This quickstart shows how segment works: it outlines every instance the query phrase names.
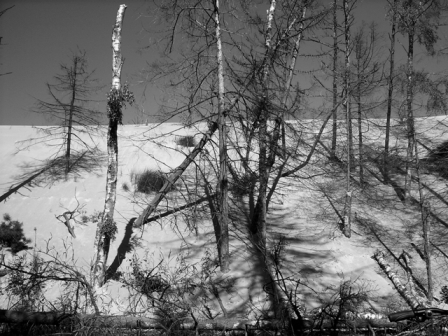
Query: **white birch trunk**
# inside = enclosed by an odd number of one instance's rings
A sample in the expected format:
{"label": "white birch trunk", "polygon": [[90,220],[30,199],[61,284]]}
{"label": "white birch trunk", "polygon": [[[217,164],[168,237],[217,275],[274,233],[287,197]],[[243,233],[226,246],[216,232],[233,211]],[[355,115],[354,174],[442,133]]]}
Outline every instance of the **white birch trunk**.
{"label": "white birch trunk", "polygon": [[226,116],[224,93],[225,95],[224,82],[223,53],[222,49],[221,34],[219,4],[219,0],[215,0],[215,16],[217,52],[218,74],[218,118],[219,140],[219,158],[220,162],[219,175],[219,215],[220,235],[218,245],[221,271],[225,273],[229,271],[229,244],[228,221],[228,214],[229,210],[228,205],[228,194],[227,159],[227,139]]}
{"label": "white birch trunk", "polygon": [[[94,247],[96,252],[93,269],[92,280],[95,288],[103,286],[105,280],[106,266],[109,250],[111,237],[108,233],[114,224],[113,219],[116,197],[116,193],[118,166],[118,148],[117,135],[118,119],[110,116],[108,132],[107,146],[108,150],[108,165],[106,185],[106,193],[104,211],[101,220],[98,224],[96,234]],[[121,52],[121,33],[123,17],[127,6],[123,4],[119,8],[117,13],[116,22],[113,30],[112,39],[113,59],[112,90],[121,90],[121,71],[123,63]]]}
{"label": "white birch trunk", "polygon": [[413,310],[419,307],[425,307],[425,304],[412,295],[409,291],[401,282],[398,276],[393,272],[391,268],[387,263],[384,257],[384,254],[380,251],[374,254],[372,258],[379,264],[380,268],[384,271],[386,275],[393,284],[396,289],[400,295],[408,304]]}
{"label": "white birch trunk", "polygon": [[[267,187],[269,176],[267,164],[267,114],[266,107],[262,105],[260,113],[259,142],[259,177],[260,181],[259,186],[259,191],[257,203],[259,206],[258,212],[259,211],[256,231],[258,238],[258,243],[262,249],[266,249],[266,216],[267,210],[266,206],[267,192]],[[271,56],[271,41],[272,25],[276,4],[276,0],[270,0],[270,7],[267,12],[267,26],[265,36],[265,46],[266,50],[263,62],[263,85],[262,99],[267,102],[268,98],[268,89],[269,67],[269,60]]]}

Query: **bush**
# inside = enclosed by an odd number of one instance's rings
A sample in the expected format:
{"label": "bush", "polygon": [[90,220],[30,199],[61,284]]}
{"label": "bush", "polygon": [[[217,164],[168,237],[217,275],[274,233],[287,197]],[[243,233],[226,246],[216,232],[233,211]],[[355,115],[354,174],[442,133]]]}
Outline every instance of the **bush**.
{"label": "bush", "polygon": [[442,301],[447,304],[448,304],[448,285],[447,287],[446,285],[441,288],[441,292],[440,293],[442,297]]}
{"label": "bush", "polygon": [[193,136],[189,135],[185,135],[187,136],[181,136],[176,139],[176,144],[183,147],[194,147],[196,146],[196,142]]}
{"label": "bush", "polygon": [[26,250],[30,248],[28,245],[32,241],[25,237],[23,230],[23,223],[16,220],[11,220],[10,214],[4,214],[3,217],[4,221],[1,222],[0,227],[0,245],[7,248],[11,248],[11,253],[15,254],[23,250]]}
{"label": "bush", "polygon": [[138,173],[134,174],[134,182],[137,191],[148,194],[152,192],[156,192],[160,190],[164,184],[166,179],[165,175],[162,172],[153,170],[146,170],[142,173]]}
{"label": "bush", "polygon": [[427,156],[420,161],[430,172],[438,174],[443,178],[448,179],[448,170],[447,166],[448,160],[448,141],[445,141],[434,149],[433,148]]}

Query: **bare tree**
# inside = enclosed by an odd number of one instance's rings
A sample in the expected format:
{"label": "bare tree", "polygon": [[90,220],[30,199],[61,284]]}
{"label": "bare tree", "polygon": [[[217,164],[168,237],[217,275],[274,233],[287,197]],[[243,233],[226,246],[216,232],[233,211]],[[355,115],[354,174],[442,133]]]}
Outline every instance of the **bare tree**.
{"label": "bare tree", "polygon": [[[358,139],[358,156],[359,178],[359,182],[362,188],[364,184],[364,168],[363,127],[364,116],[370,109],[366,100],[379,86],[381,79],[379,56],[380,49],[378,46],[378,35],[376,27],[372,22],[367,33],[363,26],[354,34],[353,41],[353,75],[352,80],[355,85],[353,95],[357,109]],[[374,104],[373,109],[378,105]]]}
{"label": "bare tree", "polygon": [[[99,111],[88,106],[93,103],[88,97],[101,88],[97,85],[97,81],[93,76],[95,71],[88,71],[88,67],[86,55],[85,51],[79,51],[72,56],[70,65],[61,64],[61,74],[54,76],[55,83],[51,84],[47,83],[48,92],[51,97],[51,101],[46,101],[38,99],[35,106],[32,111],[43,115],[57,125],[45,127],[36,127],[41,136],[36,137],[25,141],[21,143],[23,149],[34,145],[43,143],[48,146],[57,148],[56,156],[64,156],[65,160],[65,176],[67,177],[71,170],[76,157],[84,150],[95,152],[97,148],[92,136],[98,130],[102,115],[103,114]],[[90,137],[90,141],[83,139],[83,135]]]}

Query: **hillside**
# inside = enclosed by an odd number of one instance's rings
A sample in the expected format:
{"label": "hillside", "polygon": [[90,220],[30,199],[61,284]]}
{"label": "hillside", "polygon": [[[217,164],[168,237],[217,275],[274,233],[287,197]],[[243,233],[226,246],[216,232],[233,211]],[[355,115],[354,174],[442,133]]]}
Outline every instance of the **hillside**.
{"label": "hillside", "polygon": [[[365,129],[366,142],[365,185],[355,188],[353,196],[353,231],[350,239],[344,236],[337,226],[344,199],[344,173],[336,163],[329,162],[323,145],[318,146],[310,164],[303,170],[281,180],[268,211],[268,247],[281,247],[283,277],[299,285],[297,293],[304,311],[308,311],[332,300],[342,282],[347,280],[356,281],[371,297],[370,303],[376,310],[385,312],[386,306],[399,302],[390,280],[385,278],[372,256],[374,252],[387,246],[398,256],[404,248],[413,256],[413,267],[418,278],[425,284],[424,266],[411,244],[422,245],[417,208],[404,205],[394,194],[393,188],[375,178],[374,155],[383,142],[382,120],[372,120]],[[113,262],[118,250],[129,250],[119,269],[125,278],[131,273],[136,260],[141,270],[154,269],[163,279],[173,285],[188,279],[188,284],[197,286],[184,298],[200,311],[208,310],[218,315],[223,307],[233,316],[260,316],[267,307],[267,280],[261,256],[250,242],[245,215],[248,210],[248,198],[243,194],[233,193],[231,205],[232,211],[230,233],[231,273],[222,275],[216,265],[216,241],[207,201],[145,225],[143,230],[130,230],[130,220],[136,217],[154,193],[147,195],[135,191],[134,177],[148,169],[168,172],[179,164],[191,148],[176,144],[178,138],[189,134],[198,140],[207,127],[204,123],[194,128],[184,128],[178,124],[126,125],[119,128],[119,177],[115,219],[118,225],[117,239],[112,243],[109,262]],[[96,226],[90,216],[104,208],[105,169],[104,165],[91,172],[81,172],[79,176],[59,181],[42,180],[38,185],[23,188],[0,204],[0,211],[23,223],[25,235],[32,240],[33,249],[26,252],[30,255],[40,250],[60,260],[76,266],[89,276]],[[17,176],[35,167],[52,154],[49,147],[38,145],[14,155],[20,141],[35,137],[37,131],[27,126],[0,126],[0,154],[3,160],[0,169],[1,195],[17,182]],[[214,176],[204,154],[184,174],[183,179],[157,209],[161,213],[204,196],[205,191],[200,174],[206,173],[213,186]],[[438,246],[446,246],[446,204],[447,180],[427,168],[421,176],[428,188],[424,192],[439,220],[433,222],[432,234]],[[115,314],[143,310],[143,305],[135,301],[135,291],[124,288],[119,281],[111,280],[101,294],[104,303],[100,310]],[[417,120],[416,125],[421,146],[420,158],[426,157],[430,150],[447,140],[447,121],[444,116]],[[290,127],[301,132],[300,142],[289,141],[288,146],[298,146],[297,156],[288,164],[292,166],[304,160],[321,121],[290,122]],[[446,260],[439,256],[434,259],[436,297],[447,280]],[[56,217],[75,208],[74,238]],[[401,155],[405,142],[398,125],[394,131],[396,155]],[[49,299],[59,297],[64,289],[56,285],[45,290]],[[402,184],[404,176],[396,166],[392,180]],[[98,136],[92,140],[105,150],[105,138]],[[212,277],[219,288],[219,296],[213,294]],[[208,144],[207,155],[214,157],[216,149]],[[328,144],[330,135],[324,132],[322,144]],[[236,130],[230,137],[237,144],[239,136]],[[389,264],[398,270],[397,263],[388,257]],[[6,299],[0,308],[10,308]],[[355,185],[358,173],[354,170],[353,175]],[[236,161],[237,155],[231,152],[230,157]],[[414,188],[413,195],[418,197],[418,190]],[[206,268],[210,273],[199,272]]]}

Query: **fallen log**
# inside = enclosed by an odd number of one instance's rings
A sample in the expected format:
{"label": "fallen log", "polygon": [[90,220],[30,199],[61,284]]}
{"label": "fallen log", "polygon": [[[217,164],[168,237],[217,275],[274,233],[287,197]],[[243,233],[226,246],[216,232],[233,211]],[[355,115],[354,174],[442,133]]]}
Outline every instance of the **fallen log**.
{"label": "fallen log", "polygon": [[[129,316],[111,316],[80,314],[67,314],[55,312],[26,312],[20,311],[0,310],[0,323],[13,323],[43,325],[69,325],[79,323],[97,328],[116,328],[137,329],[206,330],[242,330],[259,329],[277,331],[283,329],[283,323],[278,320],[261,320],[230,318],[219,318],[212,320],[204,320],[180,319],[176,321],[164,321],[157,319],[145,317]],[[393,329],[397,327],[397,323],[384,320],[356,319],[358,320],[350,320],[340,321],[336,327],[337,329],[356,328],[388,328]],[[304,319],[304,329],[316,329],[315,325],[311,319]],[[324,321],[321,327],[323,329],[332,329],[331,321]]]}
{"label": "fallen log", "polygon": [[248,328],[261,328],[271,330],[277,330],[281,328],[281,324],[276,320],[269,321],[265,320],[229,319],[199,320],[195,321],[191,319],[187,319],[174,321],[164,321],[157,319],[145,317],[127,316],[111,316],[78,314],[66,314],[54,312],[26,312],[18,311],[0,310],[0,323],[19,323],[55,325],[68,324],[79,322],[95,327],[102,328],[109,328],[114,327],[134,329],[136,328],[143,329],[166,329],[168,328],[182,330],[244,330]]}

